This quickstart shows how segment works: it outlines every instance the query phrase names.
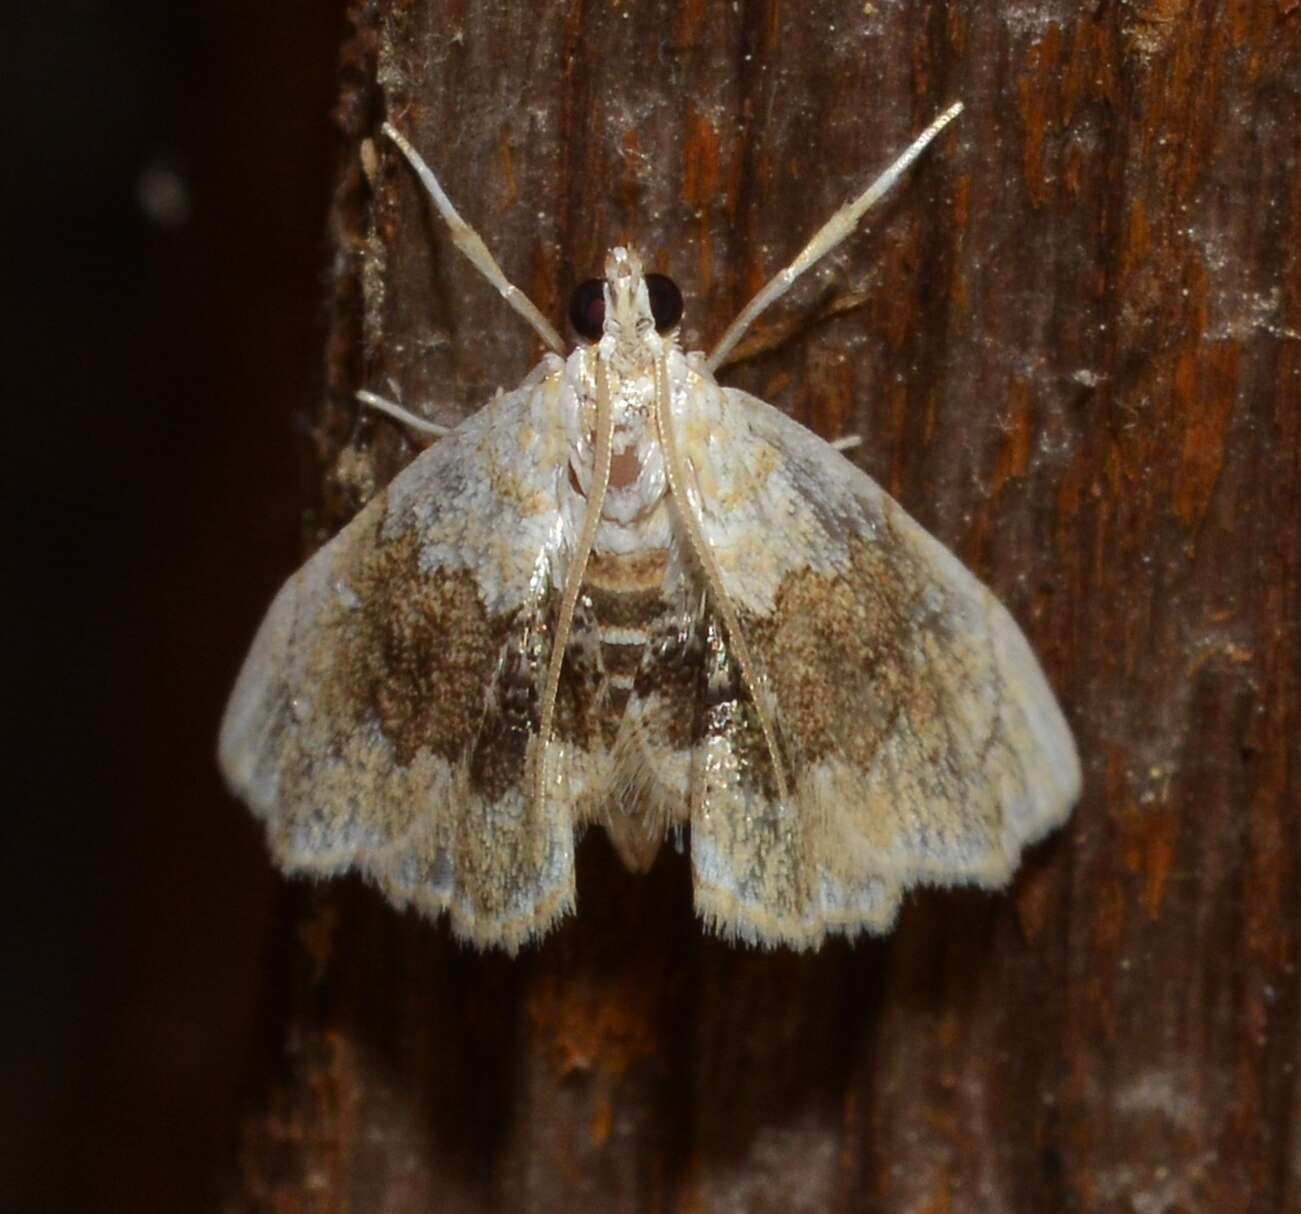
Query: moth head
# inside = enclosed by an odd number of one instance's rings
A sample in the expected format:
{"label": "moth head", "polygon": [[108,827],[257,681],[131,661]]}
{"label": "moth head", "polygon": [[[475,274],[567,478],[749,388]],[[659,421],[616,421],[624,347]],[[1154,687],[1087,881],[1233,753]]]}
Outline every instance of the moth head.
{"label": "moth head", "polygon": [[590,279],[576,287],[571,297],[570,318],[578,334],[592,342],[610,339],[611,353],[622,361],[639,361],[658,352],[661,343],[656,339],[675,335],[683,310],[682,295],[675,283],[665,275],[644,272],[642,260],[635,250],[617,246],[607,255],[604,280]]}

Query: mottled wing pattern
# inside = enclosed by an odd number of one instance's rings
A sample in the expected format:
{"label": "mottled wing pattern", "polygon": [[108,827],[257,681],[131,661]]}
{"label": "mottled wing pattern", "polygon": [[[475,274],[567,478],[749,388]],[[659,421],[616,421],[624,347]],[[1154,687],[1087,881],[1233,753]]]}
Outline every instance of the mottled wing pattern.
{"label": "mottled wing pattern", "polygon": [[457,934],[479,943],[515,948],[573,905],[573,806],[562,790],[537,807],[529,782],[557,586],[562,585],[574,524],[558,506],[569,448],[555,425],[558,379],[537,373],[516,392],[502,396],[418,458],[286,584],[268,613],[237,682],[220,735],[220,760],[229,783],[266,822],[274,854],[285,870],[325,875],[354,868],[375,882],[392,901],[433,914],[446,909]]}
{"label": "mottled wing pattern", "polygon": [[1063,821],[1079,793],[1080,773],[1074,743],[1036,660],[1011,616],[958,561],[863,473],[810,432],[764,403],[735,390],[725,390],[722,423],[697,432],[685,450],[700,489],[703,528],[738,612],[757,669],[759,698],[772,718],[789,789],[781,800],[755,709],[717,624],[710,631],[705,709],[694,759],[691,826],[697,907],[706,921],[727,934],[753,941],[816,945],[826,932],[884,931],[891,925],[903,890],[918,883],[1003,885],[1024,847]]}

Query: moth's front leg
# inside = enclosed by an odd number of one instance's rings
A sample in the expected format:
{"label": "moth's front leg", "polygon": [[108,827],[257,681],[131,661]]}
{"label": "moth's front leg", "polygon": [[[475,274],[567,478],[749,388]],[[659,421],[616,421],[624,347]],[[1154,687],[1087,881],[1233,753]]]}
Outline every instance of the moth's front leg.
{"label": "moth's front leg", "polygon": [[417,435],[428,436],[431,443],[451,432],[449,427],[445,427],[429,421],[411,412],[399,404],[375,393],[363,389],[356,392],[356,399],[363,404],[389,416],[406,426]]}
{"label": "moth's front leg", "polygon": [[[435,423],[409,410],[399,403],[366,389],[361,389],[354,394],[359,402],[392,418],[410,429],[416,436],[428,439],[426,446],[451,433],[453,428]],[[564,369],[564,361],[554,354],[547,354],[523,381],[522,387],[529,387],[547,378],[561,374]],[[502,391],[499,387],[497,397],[501,397]]]}

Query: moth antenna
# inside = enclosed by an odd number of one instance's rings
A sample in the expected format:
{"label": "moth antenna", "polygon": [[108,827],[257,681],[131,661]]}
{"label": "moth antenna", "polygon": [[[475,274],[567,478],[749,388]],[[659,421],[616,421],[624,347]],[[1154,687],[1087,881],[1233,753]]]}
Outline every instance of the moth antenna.
{"label": "moth antenna", "polygon": [[586,568],[599,523],[611,470],[614,423],[614,414],[604,362],[597,355],[595,373],[597,391],[596,438],[593,475],[583,525],[570,564],[555,628],[545,681],[534,776],[534,804],[541,811],[546,788],[547,749],[554,723],[560,673]]}
{"label": "moth antenna", "polygon": [[508,280],[479,235],[458,213],[432,171],[404,136],[386,121],[381,130],[400,150],[421,181],[449,230],[453,243],[494,287],[517,314],[529,323],[549,348],[562,356],[567,352],[557,332],[525,294]]}
{"label": "moth antenna", "polygon": [[451,428],[439,425],[418,416],[396,403],[367,390],[358,390],[355,395],[358,401],[365,405],[389,416],[417,432],[437,437],[442,437],[452,432]]}
{"label": "moth antenna", "polygon": [[671,414],[671,394],[668,387],[666,362],[661,356],[654,363],[655,407],[667,482],[692,548],[704,571],[712,600],[723,617],[729,646],[736,660],[743,682],[751,694],[774,770],[774,780],[779,801],[786,802],[788,798],[788,784],[777,742],[775,726],[762,695],[755,666],[734,604],[726,589],[721,571],[688,494],[686,467],[679,450]]}
{"label": "moth antenna", "polygon": [[715,370],[762,312],[787,292],[797,278],[835,248],[854,231],[862,217],[899,179],[926,147],[963,109],[962,102],[956,102],[931,123],[889,167],[859,196],[836,212],[813,237],[795,259],[769,281],[738,315],[708,357],[707,364],[710,371]]}

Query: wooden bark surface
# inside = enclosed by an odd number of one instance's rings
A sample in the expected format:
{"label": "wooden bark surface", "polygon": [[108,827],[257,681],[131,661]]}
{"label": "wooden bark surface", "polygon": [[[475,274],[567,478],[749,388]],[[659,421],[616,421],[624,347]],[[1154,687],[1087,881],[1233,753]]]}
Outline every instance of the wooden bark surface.
{"label": "wooden bark surface", "polygon": [[1033,851],[1008,895],[933,891],[911,898],[892,937],[803,955],[747,952],[703,936],[692,918],[688,863],[669,848],[647,878],[625,874],[597,831],[579,849],[579,915],[519,960],[470,952],[354,881],[288,888],[266,978],[263,1066],[244,1119],[234,1209],[263,1211],[689,1210],[694,1211],[1301,1211],[1301,1003],[1297,985],[1301,476],[1301,17],[1296,0],[974,4],[518,5],[359,1],[343,62],[328,401],[318,433],[325,478],[317,539],[327,536],[415,452],[400,430],[351,403],[364,384],[450,423],[525,375],[539,344],[456,252],[391,150],[365,143],[387,116],[420,148],[508,273],[558,325],[572,284],[599,272],[606,247],[630,239],[684,288],[688,347],[707,347],[756,288],[951,99],[969,108],[868,224],[760,325],[756,354],[724,375],[827,435],[864,434],[856,459],[1002,596],[1032,640],[1074,726],[1085,766],[1085,796],[1065,831]]}

